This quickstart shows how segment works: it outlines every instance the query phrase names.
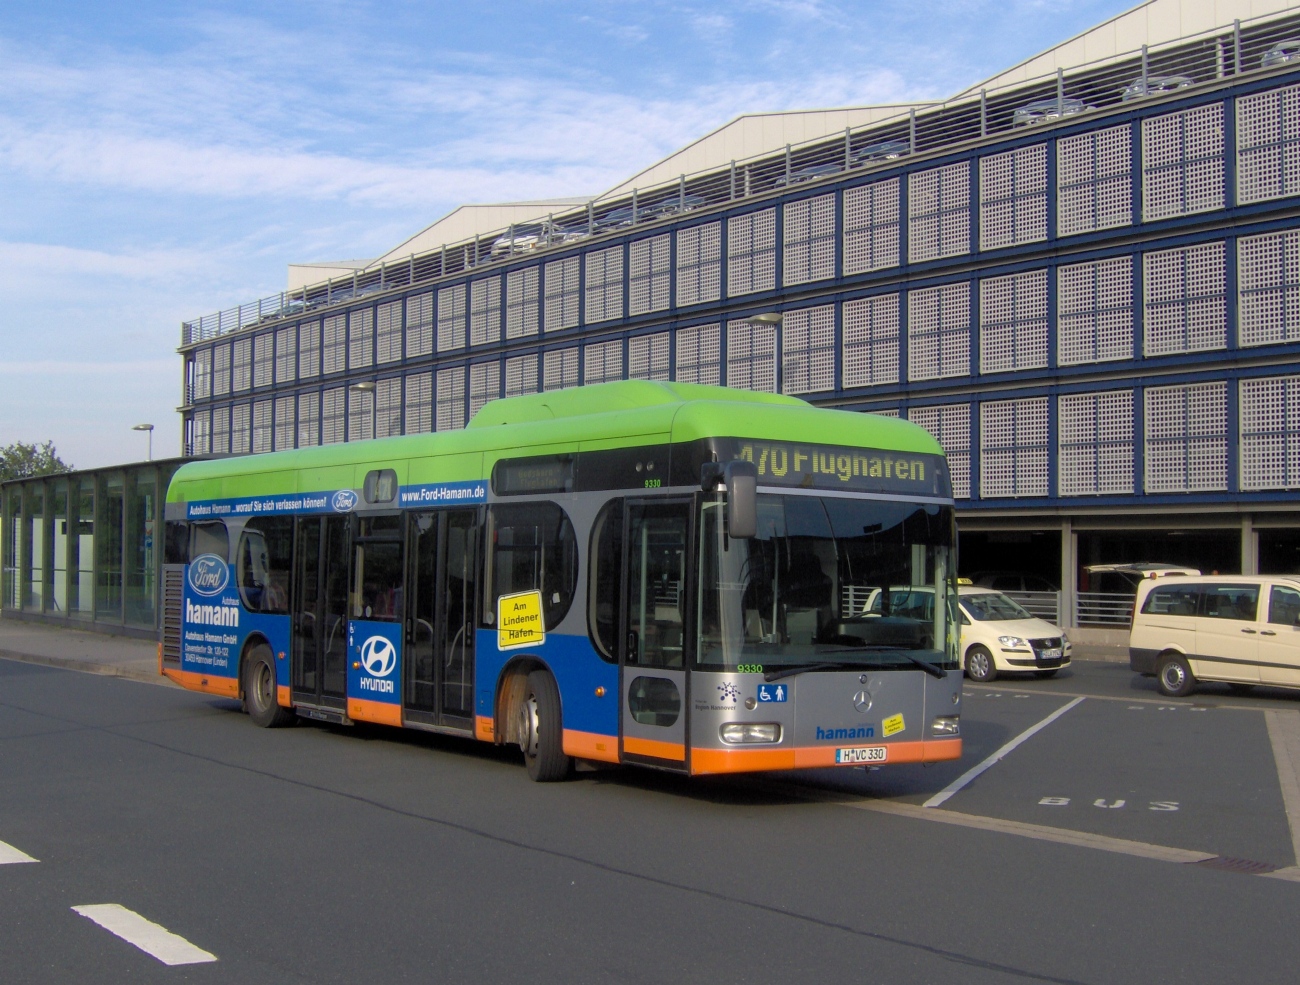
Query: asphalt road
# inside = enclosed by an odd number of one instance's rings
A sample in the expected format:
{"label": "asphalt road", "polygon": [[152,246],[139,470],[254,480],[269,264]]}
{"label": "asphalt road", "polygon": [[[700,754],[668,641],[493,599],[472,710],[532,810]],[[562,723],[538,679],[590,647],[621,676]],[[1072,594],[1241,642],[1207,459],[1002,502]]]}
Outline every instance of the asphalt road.
{"label": "asphalt road", "polygon": [[[255,729],[233,703],[162,687],[0,660],[0,842],[40,861],[0,865],[0,982],[24,982],[601,982],[880,982],[1290,982],[1300,961],[1300,938],[1292,932],[1300,883],[1049,839],[1052,832],[1229,856],[1272,868],[1296,864],[1262,709],[1298,709],[1288,696],[1209,694],[1167,703],[1118,674],[1084,668],[1049,682],[1006,682],[967,691],[962,715],[968,756],[953,766],[816,772],[765,779],[686,780],[628,768],[550,785],[529,783],[517,752],[417,733],[308,725],[273,731]],[[216,957],[209,963],[167,966],[71,908],[118,903]],[[919,807],[1014,737],[1058,711],[1059,716],[936,808]],[[925,819],[978,818],[989,830]]]}

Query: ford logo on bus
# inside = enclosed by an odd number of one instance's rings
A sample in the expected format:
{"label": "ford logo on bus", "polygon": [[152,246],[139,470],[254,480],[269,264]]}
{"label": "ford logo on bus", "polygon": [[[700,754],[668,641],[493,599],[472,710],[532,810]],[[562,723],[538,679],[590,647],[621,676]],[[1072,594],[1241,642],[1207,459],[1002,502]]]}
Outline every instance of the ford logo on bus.
{"label": "ford logo on bus", "polygon": [[332,498],[332,507],[336,512],[343,513],[351,512],[355,508],[357,501],[357,495],[353,490],[347,489],[336,491]]}
{"label": "ford logo on bus", "polygon": [[367,673],[375,677],[387,677],[393,670],[396,663],[396,653],[392,642],[385,637],[377,635],[367,638],[361,648],[360,657]]}
{"label": "ford logo on bus", "polygon": [[188,578],[190,586],[195,593],[207,597],[216,596],[223,592],[229,581],[229,570],[225,560],[214,554],[204,554],[195,558],[190,564]]}

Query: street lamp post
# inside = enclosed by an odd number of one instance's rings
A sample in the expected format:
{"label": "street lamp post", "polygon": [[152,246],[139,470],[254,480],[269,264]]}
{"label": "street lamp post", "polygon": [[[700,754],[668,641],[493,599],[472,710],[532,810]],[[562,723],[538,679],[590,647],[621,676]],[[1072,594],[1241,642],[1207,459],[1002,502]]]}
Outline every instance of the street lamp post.
{"label": "street lamp post", "polygon": [[142,431],[148,433],[148,461],[152,461],[152,434],[154,430],[154,425],[149,423],[132,426],[132,431]]}

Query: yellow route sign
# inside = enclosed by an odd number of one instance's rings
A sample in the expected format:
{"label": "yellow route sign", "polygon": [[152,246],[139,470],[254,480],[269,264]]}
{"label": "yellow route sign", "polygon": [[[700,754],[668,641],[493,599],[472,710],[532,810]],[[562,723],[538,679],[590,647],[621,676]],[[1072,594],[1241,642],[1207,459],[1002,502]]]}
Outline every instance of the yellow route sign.
{"label": "yellow route sign", "polygon": [[498,649],[506,650],[543,644],[545,640],[541,591],[535,590],[525,592],[499,596],[497,606]]}

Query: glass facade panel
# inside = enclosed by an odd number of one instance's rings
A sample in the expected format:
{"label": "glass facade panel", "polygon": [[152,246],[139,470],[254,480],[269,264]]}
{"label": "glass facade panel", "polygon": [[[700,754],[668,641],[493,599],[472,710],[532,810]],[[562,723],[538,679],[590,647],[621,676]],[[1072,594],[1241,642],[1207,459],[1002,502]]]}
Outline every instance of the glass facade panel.
{"label": "glass facade panel", "polygon": [[95,533],[95,619],[121,621],[123,596],[123,527],[125,516],[125,484],[121,473],[99,476],[96,500],[97,511],[94,523]]}
{"label": "glass facade panel", "polygon": [[157,476],[153,470],[129,473],[125,509],[125,528],[124,553],[125,571],[124,616],[126,625],[149,627],[155,625],[155,609],[157,594],[155,558],[157,501]]}

